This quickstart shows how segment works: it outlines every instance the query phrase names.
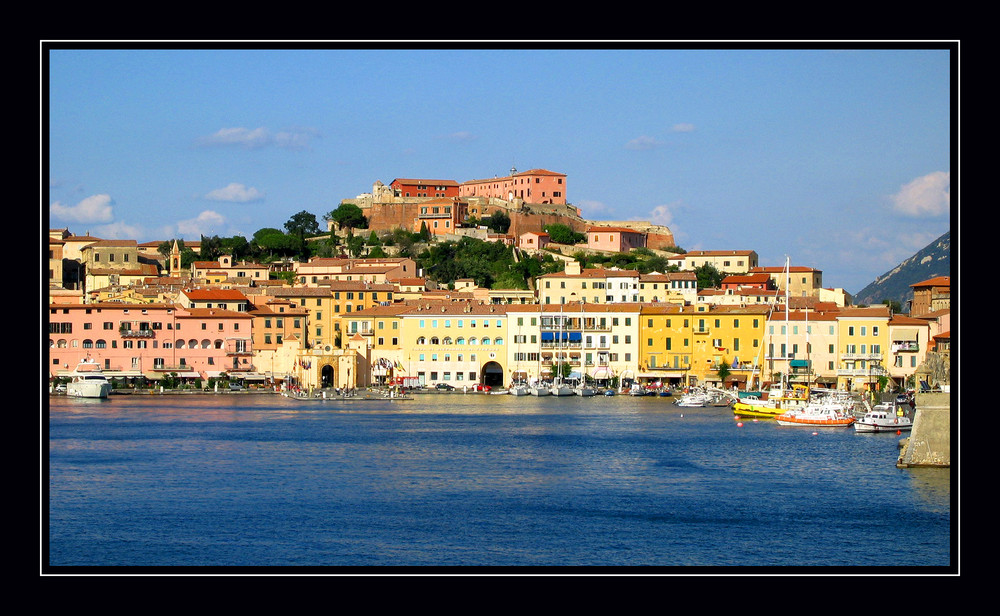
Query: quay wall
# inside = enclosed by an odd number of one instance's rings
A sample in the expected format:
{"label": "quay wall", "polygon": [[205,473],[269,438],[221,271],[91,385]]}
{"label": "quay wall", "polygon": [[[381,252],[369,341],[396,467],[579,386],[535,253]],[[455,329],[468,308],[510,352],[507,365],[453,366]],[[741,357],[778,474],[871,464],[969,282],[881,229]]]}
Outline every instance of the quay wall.
{"label": "quay wall", "polygon": [[913,467],[950,467],[951,423],[951,393],[918,393],[915,398],[916,410],[910,436],[902,441],[901,452],[896,466],[902,468]]}

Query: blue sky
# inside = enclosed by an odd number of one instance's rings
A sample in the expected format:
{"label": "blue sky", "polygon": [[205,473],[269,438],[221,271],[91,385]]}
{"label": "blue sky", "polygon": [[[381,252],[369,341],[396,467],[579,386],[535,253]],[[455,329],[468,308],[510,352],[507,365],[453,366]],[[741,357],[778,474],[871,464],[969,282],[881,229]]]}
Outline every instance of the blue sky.
{"label": "blue sky", "polygon": [[321,218],[341,202],[399,177],[468,181],[538,167],[567,174],[566,198],[592,220],[645,220],[669,226],[684,250],[756,250],[762,265],[803,265],[823,270],[825,285],[855,292],[951,228],[950,176],[955,136],[951,50],[932,48],[791,48],[783,44],[743,49],[592,48],[558,49],[549,44],[539,49],[319,49],[147,49],[47,48],[48,112],[42,136],[47,139],[48,225],[109,239],[157,240],[252,234],[261,227],[279,227],[303,209]]}

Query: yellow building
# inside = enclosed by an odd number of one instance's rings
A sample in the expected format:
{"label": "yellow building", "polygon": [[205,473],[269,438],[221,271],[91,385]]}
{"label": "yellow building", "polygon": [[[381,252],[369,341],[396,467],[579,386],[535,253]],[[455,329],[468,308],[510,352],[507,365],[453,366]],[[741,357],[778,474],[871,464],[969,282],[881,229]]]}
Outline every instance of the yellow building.
{"label": "yellow building", "polygon": [[320,286],[306,287],[280,287],[268,290],[269,294],[275,297],[292,300],[309,312],[305,343],[307,348],[331,349],[344,347],[346,340],[341,334],[342,327],[341,317],[381,304],[392,302],[396,286],[383,284],[372,284],[359,281],[344,282],[334,281]]}
{"label": "yellow building", "polygon": [[[658,380],[665,384],[684,386],[700,384],[729,387],[737,384],[741,389],[757,387],[756,380],[760,378],[760,354],[768,309],[764,307],[694,306],[681,307],[648,305],[641,308],[639,337],[641,342],[640,363],[640,377],[644,380]],[[729,365],[730,374],[725,383],[720,382],[718,372],[723,362]]]}
{"label": "yellow building", "polygon": [[342,316],[342,334],[359,353],[359,379],[364,376],[368,383],[379,386],[400,385],[415,386],[415,376],[408,373],[406,368],[402,334],[403,324],[402,315],[414,308],[406,303],[374,306]]}
{"label": "yellow building", "polygon": [[869,391],[874,389],[882,376],[888,377],[889,345],[890,341],[889,332],[890,309],[885,305],[865,308],[850,308],[842,310],[838,315],[838,334],[839,366],[837,374],[838,380],[837,388],[855,391]]}
{"label": "yellow building", "polygon": [[411,309],[401,314],[402,364],[408,375],[415,376],[422,385],[433,386],[444,384],[460,389],[482,384],[496,388],[509,386],[507,366],[507,348],[509,340],[505,306],[466,301],[434,302],[428,300],[415,302]]}

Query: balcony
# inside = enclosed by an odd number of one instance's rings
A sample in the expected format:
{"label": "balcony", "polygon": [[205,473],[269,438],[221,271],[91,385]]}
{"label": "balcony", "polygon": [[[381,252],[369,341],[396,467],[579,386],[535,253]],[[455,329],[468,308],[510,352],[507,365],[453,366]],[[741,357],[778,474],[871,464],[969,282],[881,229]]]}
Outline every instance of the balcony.
{"label": "balcony", "polygon": [[861,360],[882,360],[882,354],[877,352],[875,353],[844,353],[839,357],[843,360],[850,360],[854,361]]}
{"label": "balcony", "polygon": [[148,329],[121,329],[119,332],[122,338],[136,339],[139,338],[153,338],[155,334],[154,330]]}

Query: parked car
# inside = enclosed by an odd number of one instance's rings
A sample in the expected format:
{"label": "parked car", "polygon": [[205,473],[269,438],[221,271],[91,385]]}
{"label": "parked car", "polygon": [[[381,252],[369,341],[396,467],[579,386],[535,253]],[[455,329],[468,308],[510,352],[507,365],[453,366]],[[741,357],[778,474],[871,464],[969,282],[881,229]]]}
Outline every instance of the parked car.
{"label": "parked car", "polygon": [[435,385],[435,389],[440,390],[444,390],[448,391],[456,389],[454,387],[446,383],[438,383]]}
{"label": "parked car", "polygon": [[229,385],[229,389],[232,391],[236,391],[243,390],[243,386],[239,383],[231,382]]}

